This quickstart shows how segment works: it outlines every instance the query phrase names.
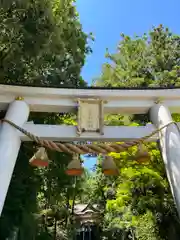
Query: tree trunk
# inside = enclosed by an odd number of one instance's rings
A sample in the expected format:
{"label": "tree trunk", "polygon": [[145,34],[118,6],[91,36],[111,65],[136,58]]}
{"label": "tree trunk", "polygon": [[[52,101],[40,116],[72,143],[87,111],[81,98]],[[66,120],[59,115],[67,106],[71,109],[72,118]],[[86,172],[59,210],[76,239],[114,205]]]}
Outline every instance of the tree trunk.
{"label": "tree trunk", "polygon": [[56,240],[57,230],[57,221],[55,216],[54,223],[54,240]]}

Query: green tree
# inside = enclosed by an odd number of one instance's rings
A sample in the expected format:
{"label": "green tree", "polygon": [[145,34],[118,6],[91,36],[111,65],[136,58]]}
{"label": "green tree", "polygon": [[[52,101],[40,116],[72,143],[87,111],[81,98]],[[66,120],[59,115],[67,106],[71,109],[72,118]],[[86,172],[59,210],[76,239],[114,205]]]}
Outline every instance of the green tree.
{"label": "green tree", "polygon": [[84,63],[85,55],[91,51],[87,44],[87,36],[82,30],[75,7],[73,5],[73,1],[65,0],[58,1],[54,0],[50,1],[46,0],[41,1],[37,0],[33,1],[29,0],[22,4],[22,1],[12,1],[6,8],[2,3],[0,6],[0,24],[1,32],[0,41],[1,45],[0,52],[0,83],[21,84],[35,84],[40,85],[73,86],[77,87],[84,82],[80,76],[80,70]]}
{"label": "green tree", "polygon": [[106,55],[110,62],[103,65],[102,72],[101,76],[93,81],[96,86],[102,86],[125,87],[129,86],[132,87],[171,87],[180,85],[180,69],[179,65],[180,37],[171,33],[168,29],[160,25],[159,27],[153,28],[149,35],[145,34],[141,37],[129,38],[131,37],[121,34],[122,38],[118,46],[117,53],[113,54],[109,54],[108,51]]}
{"label": "green tree", "polygon": [[[162,159],[157,145],[153,143],[147,145],[148,150],[151,155],[151,160],[148,165],[139,165],[134,159],[137,149],[136,147],[131,149],[127,152],[118,154],[112,153],[120,170],[120,176],[116,179],[111,179],[111,189],[114,185],[115,197],[112,199],[106,199],[106,205],[104,217],[104,229],[109,232],[113,239],[117,239],[121,235],[122,239],[169,239],[178,239],[179,231],[179,222],[173,200],[170,191]],[[166,28],[161,25],[159,27],[153,28],[151,32],[140,37],[131,38],[121,33],[122,39],[118,46],[117,53],[111,54],[107,52],[106,56],[110,62],[103,65],[100,77],[94,80],[94,86],[119,87],[136,87],[140,88],[147,87],[170,87],[179,86],[180,81],[179,68],[180,51],[179,46],[180,37],[173,34]],[[127,124],[123,116],[119,115],[111,115],[106,117],[106,123],[109,125],[120,125]],[[148,115],[138,115],[130,118],[141,125],[148,121]],[[177,119],[179,115],[173,116]]]}
{"label": "green tree", "polygon": [[[1,28],[0,45],[0,84],[14,84],[46,86],[54,86],[58,87],[65,86],[78,87],[86,84],[80,75],[80,70],[84,63],[85,57],[91,50],[87,44],[88,35],[83,32],[78,17],[73,1],[65,0],[60,1],[54,0],[50,1],[42,0],[30,0],[26,1],[0,1],[0,24]],[[80,179],[76,181],[76,185],[74,185],[74,179],[65,175],[64,170],[71,159],[71,155],[49,152],[48,154],[51,161],[48,169],[35,169],[29,166],[29,160],[37,149],[37,147],[30,143],[24,143],[21,148],[15,168],[6,200],[2,215],[0,219],[0,239],[4,240],[8,238],[17,240],[32,239],[44,239],[68,238],[69,230],[71,230],[71,215],[73,202],[76,192],[80,187],[81,183]],[[30,119],[36,123],[57,124],[74,124],[74,116],[61,114],[37,114],[31,113]]]}

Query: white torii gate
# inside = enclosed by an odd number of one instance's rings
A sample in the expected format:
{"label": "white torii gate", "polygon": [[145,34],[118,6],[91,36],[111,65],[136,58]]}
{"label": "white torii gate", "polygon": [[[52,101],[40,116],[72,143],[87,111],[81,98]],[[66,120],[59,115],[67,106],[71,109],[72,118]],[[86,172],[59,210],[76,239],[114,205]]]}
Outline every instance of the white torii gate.
{"label": "white torii gate", "polygon": [[[180,89],[157,89],[139,90],[95,89],[66,89],[31,87],[20,86],[0,85],[0,110],[6,110],[6,114],[5,119],[9,120],[21,127],[45,140],[62,141],[106,141],[111,142],[120,141],[124,141],[141,138],[151,133],[155,128],[159,128],[172,122],[171,113],[180,113]],[[75,126],[57,125],[38,125],[27,122],[30,111],[37,112],[67,112],[76,111],[78,106],[78,99],[100,99],[103,103],[103,107],[104,113],[125,114],[142,114],[150,112],[150,117],[154,125],[150,125],[138,127],[114,126],[103,126],[103,135],[99,133],[85,132],[78,135],[77,130]],[[17,156],[21,145],[21,141],[30,141],[27,137],[7,123],[3,122],[0,127],[0,216],[2,211],[16,161]],[[179,129],[176,124],[172,124],[160,131],[159,136],[156,135],[150,138],[149,141],[155,141],[160,137],[161,148],[169,182],[177,207],[179,214],[180,214],[180,134]],[[156,104],[156,100],[161,100],[161,104]]]}

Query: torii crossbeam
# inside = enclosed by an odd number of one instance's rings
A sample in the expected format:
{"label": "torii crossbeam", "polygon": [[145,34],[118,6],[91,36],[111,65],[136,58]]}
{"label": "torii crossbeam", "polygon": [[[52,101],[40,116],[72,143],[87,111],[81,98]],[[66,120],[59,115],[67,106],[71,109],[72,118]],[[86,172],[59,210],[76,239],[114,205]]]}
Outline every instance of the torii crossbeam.
{"label": "torii crossbeam", "polygon": [[[96,89],[92,88],[86,89],[73,89],[32,87],[20,86],[0,85],[0,110],[6,110],[6,119],[11,121],[30,132],[37,135],[43,139],[58,141],[108,141],[112,142],[119,141],[124,141],[141,138],[150,133],[156,128],[159,128],[172,122],[171,113],[180,113],[180,89],[148,89],[144,90],[136,89]],[[0,214],[1,214],[11,178],[21,143],[21,141],[28,141],[27,137],[5,122],[2,122],[0,130]],[[162,153],[168,177],[173,195],[179,212],[180,212],[180,192],[179,188],[180,182],[180,138],[179,129],[177,124],[171,124],[157,135],[153,136],[149,141],[154,141],[160,138]],[[75,112],[79,111],[80,119],[80,126],[78,135],[76,126],[37,125],[27,122],[30,111],[35,112]],[[103,113],[126,114],[142,114],[150,112],[150,117],[154,125],[150,125],[139,127],[129,127],[123,126],[117,127],[103,126],[101,121],[97,122],[97,117],[100,111],[102,120],[103,120]],[[97,100],[101,102],[103,109],[99,108],[100,105],[89,106],[79,109],[80,101],[85,102],[88,100],[96,102]],[[90,111],[92,116],[90,122]]]}

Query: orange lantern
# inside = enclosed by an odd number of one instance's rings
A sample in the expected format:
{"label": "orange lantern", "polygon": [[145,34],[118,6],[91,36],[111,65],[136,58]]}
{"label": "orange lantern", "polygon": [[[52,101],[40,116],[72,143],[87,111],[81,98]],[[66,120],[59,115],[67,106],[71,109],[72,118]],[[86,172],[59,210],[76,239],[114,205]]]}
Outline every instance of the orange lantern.
{"label": "orange lantern", "polygon": [[104,174],[104,175],[109,176],[117,176],[119,173],[118,169],[114,161],[113,162],[113,158],[110,156],[104,156],[104,158],[102,162],[102,170]]}
{"label": "orange lantern", "polygon": [[70,176],[81,176],[83,174],[84,170],[81,164],[81,162],[78,154],[74,154],[72,161],[69,163],[66,171],[66,174]]}
{"label": "orange lantern", "polygon": [[135,160],[139,163],[148,163],[150,160],[150,155],[143,145],[141,143],[138,147],[138,151],[135,157]]}
{"label": "orange lantern", "polygon": [[47,167],[49,165],[49,161],[46,151],[47,150],[43,147],[39,148],[39,149],[29,161],[30,165],[37,167]]}

